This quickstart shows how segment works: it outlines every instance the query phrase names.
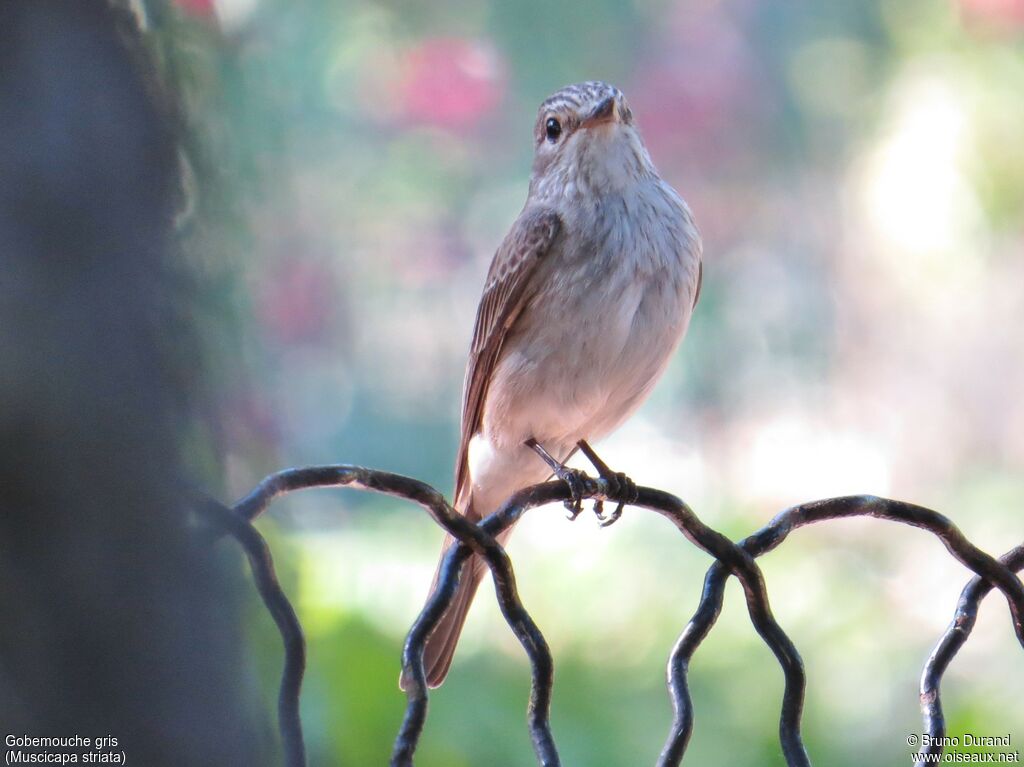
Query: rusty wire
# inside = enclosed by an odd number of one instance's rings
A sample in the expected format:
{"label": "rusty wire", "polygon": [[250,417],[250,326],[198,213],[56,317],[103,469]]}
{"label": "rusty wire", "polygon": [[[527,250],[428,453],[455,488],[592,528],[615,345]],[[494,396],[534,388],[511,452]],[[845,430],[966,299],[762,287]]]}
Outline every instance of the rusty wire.
{"label": "rusty wire", "polygon": [[[546,641],[520,600],[510,559],[494,538],[532,508],[571,498],[569,488],[561,481],[542,483],[515,493],[499,510],[476,525],[459,515],[438,491],[423,482],[396,474],[343,464],[285,470],[269,476],[230,509],[206,498],[195,504],[217,531],[235,537],[247,552],[260,595],[277,624],[285,645],[285,663],[279,695],[279,724],[287,767],[306,764],[298,706],[306,649],[299,623],[274,574],[269,548],[251,523],[279,496],[293,491],[319,487],[349,487],[401,497],[416,503],[460,543],[450,548],[440,568],[437,586],[407,635],[401,659],[408,705],[389,762],[394,767],[410,766],[426,720],[428,695],[423,665],[424,644],[453,597],[462,568],[472,552],[481,554],[491,571],[501,612],[527,653],[533,674],[527,719],[537,761],[546,767],[561,765],[549,720],[553,681],[553,661]],[[715,559],[707,572],[699,606],[672,649],[666,674],[675,716],[657,765],[669,767],[682,763],[695,718],[687,684],[689,661],[720,615],[726,579],[735,575],[742,585],[752,624],[778,660],[785,677],[778,736],[788,767],[810,767],[800,730],[805,686],[804,670],[798,651],[772,615],[764,581],[755,559],[779,546],[796,528],[830,519],[868,516],[918,527],[937,536],[953,557],[977,574],[962,591],[953,620],[931,654],[922,674],[920,698],[925,730],[937,744],[946,733],[939,692],[943,674],[972,631],[980,602],[995,587],[1008,601],[1013,630],[1024,647],[1024,586],[1015,573],[1024,567],[1024,544],[997,559],[975,547],[947,517],[916,505],[870,496],[850,496],[806,503],[781,512],[757,532],[736,544],[704,524],[682,500],[661,490],[640,487],[633,505],[665,515],[688,540]],[[584,498],[608,499],[609,484],[602,478],[585,478]],[[942,754],[939,745],[929,745],[918,754],[917,767],[923,754]]]}

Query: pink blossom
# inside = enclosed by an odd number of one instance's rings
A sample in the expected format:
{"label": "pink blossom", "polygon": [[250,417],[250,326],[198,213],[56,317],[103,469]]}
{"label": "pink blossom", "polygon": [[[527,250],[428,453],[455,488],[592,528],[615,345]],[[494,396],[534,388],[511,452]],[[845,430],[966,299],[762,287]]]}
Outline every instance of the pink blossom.
{"label": "pink blossom", "polygon": [[300,259],[288,259],[272,270],[268,281],[261,290],[258,301],[258,311],[263,324],[280,342],[290,344],[306,342],[314,343],[321,339],[328,323],[335,290],[331,273],[319,263]]}
{"label": "pink blossom", "polygon": [[214,0],[173,0],[174,3],[185,12],[193,15],[207,17],[215,14]]}
{"label": "pink blossom", "polygon": [[435,38],[423,42],[408,52],[404,58],[401,77],[397,90],[402,114],[410,121],[456,130],[471,130],[485,117],[491,113],[500,101],[504,90],[504,73],[498,55],[488,44],[478,41],[453,38]]}
{"label": "pink blossom", "polygon": [[980,23],[994,31],[1018,31],[1024,28],[1024,0],[959,0],[960,9],[966,21],[970,23]]}

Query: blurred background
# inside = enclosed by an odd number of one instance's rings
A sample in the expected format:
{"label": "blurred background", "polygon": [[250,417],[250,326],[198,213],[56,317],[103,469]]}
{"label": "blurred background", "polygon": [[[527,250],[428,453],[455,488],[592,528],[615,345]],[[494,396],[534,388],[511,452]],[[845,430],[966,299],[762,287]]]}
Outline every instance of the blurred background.
{"label": "blurred background", "polygon": [[[1019,0],[876,0],[836,3],[730,0],[368,2],[363,0],[178,0],[134,3],[162,74],[180,96],[187,196],[176,223],[199,292],[193,313],[213,381],[212,415],[194,429],[189,457],[213,490],[232,500],[270,471],[294,464],[345,462],[410,474],[450,493],[463,370],[475,309],[488,261],[525,199],[536,106],[567,82],[602,78],[623,88],[660,173],[689,201],[704,235],[704,291],[687,339],[649,403],[599,450],[616,469],[685,498],[706,522],[739,539],[788,505],[834,494],[871,493],[925,504],[950,516],[976,544],[997,555],[1021,541],[1024,498],[1024,155],[1024,3]],[[633,511],[604,531],[587,514],[572,525],[553,507],[528,514],[510,543],[523,598],[552,646],[557,664],[553,727],[567,765],[653,764],[672,719],[662,670],[673,641],[695,608],[708,559],[654,514]],[[775,613],[804,656],[809,678],[805,725],[811,759],[832,766],[908,763],[907,733],[920,731],[916,685],[924,659],[948,622],[967,573],[927,534],[875,520],[853,520],[802,530],[762,561]],[[442,535],[423,513],[393,500],[350,492],[320,491],[282,501],[262,523],[308,634],[310,663],[302,710],[313,765],[385,763],[405,704],[396,687],[401,643],[426,594]],[[524,657],[484,585],[447,684],[434,694],[418,765],[534,764],[524,722],[529,677]],[[749,624],[739,590],[731,584],[722,618],[691,664],[696,724],[687,764],[782,765],[776,739],[782,673]],[[994,596],[943,686],[951,733],[1007,734],[1024,743],[1019,694],[1024,665],[1002,602]],[[254,597],[249,602],[250,672],[260,681],[269,742],[281,655],[277,633]]]}

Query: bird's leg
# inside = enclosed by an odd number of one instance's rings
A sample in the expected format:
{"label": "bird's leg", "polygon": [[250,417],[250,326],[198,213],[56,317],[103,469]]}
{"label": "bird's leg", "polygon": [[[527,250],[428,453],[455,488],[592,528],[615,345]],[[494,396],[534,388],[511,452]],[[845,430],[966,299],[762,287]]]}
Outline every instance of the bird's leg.
{"label": "bird's leg", "polygon": [[617,507],[610,515],[604,516],[603,511],[603,504],[599,501],[595,501],[594,512],[600,521],[602,527],[609,526],[619,519],[626,504],[635,502],[638,497],[638,491],[636,485],[625,473],[612,471],[585,440],[580,440],[577,445],[598,472],[599,476],[608,483],[609,489],[606,497],[610,500],[617,502]]}
{"label": "bird's leg", "polygon": [[588,478],[584,472],[566,466],[553,457],[541,444],[531,437],[524,444],[536,452],[541,459],[551,468],[553,474],[568,485],[572,499],[563,502],[569,513],[568,519],[575,520],[582,511],[582,502],[585,491],[585,482]]}

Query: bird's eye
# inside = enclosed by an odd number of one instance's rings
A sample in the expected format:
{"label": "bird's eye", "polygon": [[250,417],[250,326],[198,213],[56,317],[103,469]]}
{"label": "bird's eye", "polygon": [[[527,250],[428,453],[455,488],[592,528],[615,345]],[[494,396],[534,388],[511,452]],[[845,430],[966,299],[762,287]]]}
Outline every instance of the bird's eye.
{"label": "bird's eye", "polygon": [[558,119],[552,117],[547,119],[545,126],[546,137],[551,143],[555,143],[558,139],[562,131],[562,127]]}

